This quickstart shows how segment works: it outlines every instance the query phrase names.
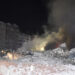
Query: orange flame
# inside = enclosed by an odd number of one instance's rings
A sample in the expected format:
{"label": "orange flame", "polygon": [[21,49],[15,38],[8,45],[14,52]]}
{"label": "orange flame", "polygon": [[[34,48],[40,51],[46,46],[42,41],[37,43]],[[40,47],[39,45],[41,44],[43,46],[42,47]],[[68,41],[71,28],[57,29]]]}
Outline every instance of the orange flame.
{"label": "orange flame", "polygon": [[19,59],[19,55],[15,53],[12,53],[8,52],[6,56],[6,58],[10,59],[11,60],[15,60]]}

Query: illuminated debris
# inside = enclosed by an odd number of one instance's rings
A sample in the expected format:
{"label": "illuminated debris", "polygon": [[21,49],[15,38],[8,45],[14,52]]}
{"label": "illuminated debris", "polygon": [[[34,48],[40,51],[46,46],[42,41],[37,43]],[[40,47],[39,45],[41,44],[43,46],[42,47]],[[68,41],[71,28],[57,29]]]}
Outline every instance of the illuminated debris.
{"label": "illuminated debris", "polygon": [[[62,53],[64,53],[64,51],[60,48],[56,48],[58,49],[49,50],[42,52],[34,52],[34,54],[35,55],[31,56],[28,55],[20,59],[15,62],[16,61],[13,62],[12,60],[11,62],[6,60],[0,60],[0,74],[3,75],[62,75],[66,74],[67,75],[74,75],[75,71],[75,66],[70,64],[72,63],[71,62],[68,64],[69,63],[65,64],[65,61],[63,64],[64,59],[62,59],[64,58],[60,59]],[[59,57],[55,57],[51,56],[51,51],[53,54],[58,53],[58,55],[61,55]]]}
{"label": "illuminated debris", "polygon": [[2,49],[0,52],[0,57],[11,60],[16,60],[22,56],[19,54],[18,54],[12,50],[6,49],[7,50]]}

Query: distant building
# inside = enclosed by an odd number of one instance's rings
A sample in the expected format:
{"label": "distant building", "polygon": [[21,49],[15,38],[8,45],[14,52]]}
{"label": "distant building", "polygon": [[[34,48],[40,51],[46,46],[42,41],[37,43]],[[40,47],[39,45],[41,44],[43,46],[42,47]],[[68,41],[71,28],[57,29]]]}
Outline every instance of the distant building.
{"label": "distant building", "polygon": [[21,46],[24,41],[24,36],[19,30],[18,26],[15,24],[11,25],[13,24],[8,23],[0,22],[0,48],[12,49],[16,50],[17,48],[21,47]]}

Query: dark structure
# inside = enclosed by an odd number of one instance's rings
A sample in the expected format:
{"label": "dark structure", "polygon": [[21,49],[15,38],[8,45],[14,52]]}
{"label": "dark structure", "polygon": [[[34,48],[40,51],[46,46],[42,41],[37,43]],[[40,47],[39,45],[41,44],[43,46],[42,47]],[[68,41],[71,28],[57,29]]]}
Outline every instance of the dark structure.
{"label": "dark structure", "polygon": [[24,36],[19,30],[18,26],[16,24],[12,24],[8,23],[0,22],[0,48],[1,48],[5,49],[4,48],[8,49],[12,49],[16,50],[17,48],[21,47],[21,46],[24,41]]}

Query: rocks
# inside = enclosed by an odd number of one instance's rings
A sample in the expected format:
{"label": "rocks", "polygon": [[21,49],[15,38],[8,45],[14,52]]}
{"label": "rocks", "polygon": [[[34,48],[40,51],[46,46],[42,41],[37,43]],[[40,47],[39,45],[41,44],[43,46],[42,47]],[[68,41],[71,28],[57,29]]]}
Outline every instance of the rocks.
{"label": "rocks", "polygon": [[[43,52],[31,52],[31,53],[30,55],[28,50],[28,54],[24,56],[23,57],[18,59],[19,60],[11,60],[11,61],[6,59],[6,60],[1,59],[0,62],[0,74],[3,75],[62,75],[64,74],[69,75],[73,75],[75,72],[74,61],[72,60],[70,60],[74,57],[70,58],[70,54],[71,56],[73,52],[74,54],[74,49],[71,49],[71,51],[66,51],[66,52],[60,47],[52,50],[48,50]],[[72,64],[74,65],[71,65]]]}
{"label": "rocks", "polygon": [[42,63],[43,64],[38,63],[40,64],[36,63],[32,63],[28,62],[30,63],[23,62],[19,61],[21,62],[16,63],[12,61],[13,62],[8,61],[0,60],[1,64],[0,62],[0,75],[64,75],[62,74],[70,75],[74,75],[75,71],[75,67],[72,65],[65,65],[61,64],[55,65],[57,64],[52,65],[51,63],[51,65]]}

